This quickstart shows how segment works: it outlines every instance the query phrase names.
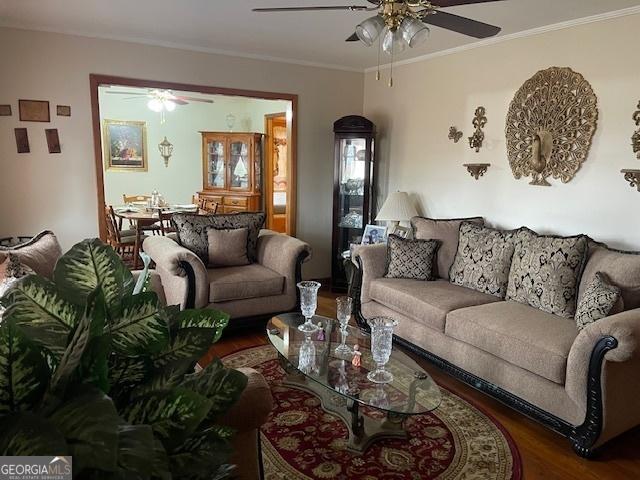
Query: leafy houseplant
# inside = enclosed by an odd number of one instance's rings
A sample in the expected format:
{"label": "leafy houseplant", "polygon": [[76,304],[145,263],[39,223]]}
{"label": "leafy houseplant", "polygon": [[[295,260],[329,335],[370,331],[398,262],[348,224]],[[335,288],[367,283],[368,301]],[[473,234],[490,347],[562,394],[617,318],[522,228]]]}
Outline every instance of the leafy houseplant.
{"label": "leafy houseplant", "polygon": [[233,432],[215,422],[237,400],[247,383],[247,377],[236,370],[224,368],[218,359],[198,373],[193,373],[196,363],[220,337],[228,322],[228,315],[210,309],[181,311],[176,307],[161,307],[155,293],[146,290],[144,280],[134,286],[134,278],[112,248],[95,239],[82,241],[58,260],[52,281],[32,274],[16,283],[0,301],[6,309],[0,329],[0,455],[73,455],[74,476],[83,478],[162,479],[209,479],[225,477],[232,468],[226,464],[230,450],[228,441]]}

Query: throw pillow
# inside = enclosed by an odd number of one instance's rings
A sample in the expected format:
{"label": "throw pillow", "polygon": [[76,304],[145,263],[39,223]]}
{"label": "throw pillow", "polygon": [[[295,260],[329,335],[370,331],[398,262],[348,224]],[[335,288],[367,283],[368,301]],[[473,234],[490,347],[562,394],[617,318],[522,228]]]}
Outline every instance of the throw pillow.
{"label": "throw pillow", "polygon": [[62,254],[62,249],[55,235],[50,231],[43,231],[25,243],[20,244],[0,250],[0,264],[7,258],[8,251],[14,254],[19,258],[21,263],[29,267],[38,274],[48,278],[52,278],[55,265],[57,261]]}
{"label": "throw pillow", "polygon": [[234,229],[247,227],[248,231],[247,242],[247,255],[250,262],[255,262],[257,258],[257,244],[259,233],[265,221],[265,213],[259,213],[242,212],[237,214],[201,215],[182,213],[172,215],[172,222],[177,232],[179,244],[192,251],[206,264],[208,263],[208,242],[207,227],[212,227],[218,229]]}
{"label": "throw pillow", "polygon": [[611,282],[620,288],[625,309],[633,309],[640,308],[640,252],[617,250],[609,248],[604,244],[591,241],[589,247],[589,253],[579,290],[579,300],[583,297],[586,290],[593,281],[596,273],[600,272],[606,275]]}
{"label": "throw pillow", "polygon": [[247,248],[248,228],[245,227],[237,229],[218,229],[211,227],[207,227],[208,243],[208,265],[211,267],[223,267],[247,265],[250,263],[247,254]]}
{"label": "throw pillow", "polygon": [[413,235],[415,239],[431,240],[440,240],[441,243],[436,258],[436,268],[434,274],[435,276],[449,280],[449,272],[454,260],[458,246],[459,230],[462,222],[467,221],[481,225],[485,223],[482,217],[476,217],[457,219],[433,219],[422,217],[412,217],[411,222],[413,230]]}
{"label": "throw pillow", "polygon": [[411,279],[427,281],[434,279],[433,270],[435,257],[440,244],[439,240],[409,240],[393,234],[388,235],[387,249],[386,278],[396,278]]}
{"label": "throw pillow", "polygon": [[506,294],[511,264],[515,246],[515,236],[518,231],[503,231],[468,222],[463,222],[460,228],[458,248],[449,276],[451,283],[499,297],[504,298]]}
{"label": "throw pillow", "polygon": [[573,318],[576,311],[578,287],[586,259],[588,244],[587,237],[582,235],[572,237],[542,236],[524,227],[516,234],[515,249],[510,271],[506,299],[526,304],[546,312],[568,318]]}
{"label": "throw pillow", "polygon": [[622,310],[620,303],[621,299],[621,289],[609,282],[605,275],[600,272],[596,272],[593,280],[586,289],[577,308],[575,318],[578,329],[581,330],[590,324],[609,315]]}
{"label": "throw pillow", "polygon": [[[35,272],[31,268],[21,262],[19,256],[13,253],[9,252],[0,265],[0,298],[2,298],[10,287],[21,278]],[[0,304],[0,324],[5,310]]]}

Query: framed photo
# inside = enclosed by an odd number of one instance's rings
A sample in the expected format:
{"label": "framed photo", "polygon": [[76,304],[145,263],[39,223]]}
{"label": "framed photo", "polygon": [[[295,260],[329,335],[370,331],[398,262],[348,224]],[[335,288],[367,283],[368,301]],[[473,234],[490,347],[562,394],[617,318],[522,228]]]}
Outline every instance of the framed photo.
{"label": "framed photo", "polygon": [[19,100],[19,115],[20,121],[43,122],[50,122],[50,116],[49,103],[48,101],[32,100]]}
{"label": "framed photo", "polygon": [[398,236],[404,239],[409,239],[411,236],[412,229],[410,228],[401,226],[397,226],[392,233],[393,234]]}
{"label": "framed photo", "polygon": [[0,116],[11,116],[12,114],[12,109],[10,104],[3,104],[1,105],[0,106]]}
{"label": "framed photo", "polygon": [[103,141],[105,168],[112,171],[147,171],[147,143],[146,122],[142,121],[132,121],[104,120],[103,125]]}
{"label": "framed photo", "polygon": [[45,133],[48,147],[49,153],[61,153],[61,148],[59,138],[58,129],[45,129]]}
{"label": "framed photo", "polygon": [[63,116],[70,117],[71,115],[71,107],[67,105],[57,105],[57,116]]}
{"label": "framed photo", "polygon": [[380,226],[369,224],[365,227],[362,239],[361,244],[366,245],[385,243],[386,239],[387,227]]}
{"label": "framed photo", "polygon": [[14,128],[17,149],[17,153],[30,153],[30,149],[28,137],[28,133],[27,128]]}

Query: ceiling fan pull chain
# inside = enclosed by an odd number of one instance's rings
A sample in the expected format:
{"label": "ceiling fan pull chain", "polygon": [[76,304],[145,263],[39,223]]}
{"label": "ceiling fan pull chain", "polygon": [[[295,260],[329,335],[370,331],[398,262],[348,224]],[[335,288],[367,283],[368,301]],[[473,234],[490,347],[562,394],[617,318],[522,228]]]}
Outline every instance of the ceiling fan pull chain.
{"label": "ceiling fan pull chain", "polygon": [[377,67],[376,80],[378,81],[381,79],[380,64],[381,48],[382,42],[382,38],[381,34],[378,38],[378,42],[377,63]]}
{"label": "ceiling fan pull chain", "polygon": [[393,86],[393,73],[394,53],[394,49],[392,45],[391,54],[391,59],[390,72],[390,76],[388,84],[389,88],[392,88]]}

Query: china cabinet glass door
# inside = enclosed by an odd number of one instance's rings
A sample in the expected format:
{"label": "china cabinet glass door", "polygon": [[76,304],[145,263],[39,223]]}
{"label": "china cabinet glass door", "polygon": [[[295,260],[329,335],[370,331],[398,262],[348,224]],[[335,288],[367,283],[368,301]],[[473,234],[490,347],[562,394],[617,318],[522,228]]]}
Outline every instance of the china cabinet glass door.
{"label": "china cabinet glass door", "polygon": [[364,227],[363,223],[364,215],[365,159],[366,140],[362,137],[352,139],[341,139],[339,146],[341,157],[340,163],[339,198],[338,210],[340,215],[339,226],[343,231],[343,237],[348,248],[348,241],[355,242],[360,234],[360,230]]}
{"label": "china cabinet glass door", "polygon": [[208,163],[207,167],[208,173],[208,183],[210,188],[225,188],[226,184],[225,165],[225,152],[226,146],[224,141],[220,139],[210,140],[207,145],[208,151]]}
{"label": "china cabinet glass door", "polygon": [[248,190],[250,185],[250,171],[249,150],[250,146],[249,142],[242,140],[235,140],[230,142],[229,146],[230,150],[230,163],[229,167],[230,183],[230,189]]}

